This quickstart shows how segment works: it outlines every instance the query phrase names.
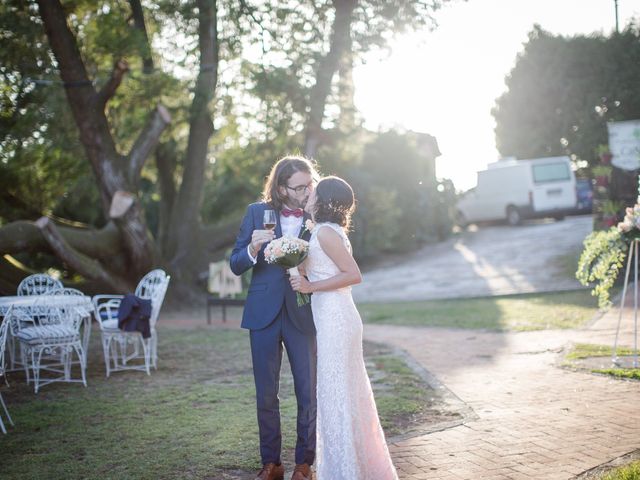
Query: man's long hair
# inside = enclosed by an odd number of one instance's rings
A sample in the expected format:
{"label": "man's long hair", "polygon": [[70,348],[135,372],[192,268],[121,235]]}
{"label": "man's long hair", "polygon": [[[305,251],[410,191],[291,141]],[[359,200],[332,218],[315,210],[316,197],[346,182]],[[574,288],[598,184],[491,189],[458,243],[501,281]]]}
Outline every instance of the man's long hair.
{"label": "man's long hair", "polygon": [[297,172],[304,172],[310,174],[314,180],[318,180],[318,174],[312,161],[301,156],[285,156],[276,162],[272,168],[269,175],[266,179],[262,194],[262,201],[270,205],[277,211],[281,210],[287,197],[282,196],[278,190],[279,186],[287,186],[290,178]]}

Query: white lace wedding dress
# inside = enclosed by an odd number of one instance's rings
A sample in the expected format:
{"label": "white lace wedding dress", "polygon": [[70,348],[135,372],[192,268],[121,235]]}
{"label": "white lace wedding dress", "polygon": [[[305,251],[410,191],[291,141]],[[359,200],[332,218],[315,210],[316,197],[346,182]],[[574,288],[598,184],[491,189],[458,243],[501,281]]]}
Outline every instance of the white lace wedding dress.
{"label": "white lace wedding dress", "polygon": [[[318,480],[397,480],[397,475],[391,460],[379,420],[369,379],[364,364],[362,344],[362,322],[352,298],[350,286],[334,291],[313,293],[311,303],[317,334],[317,424],[316,471]],[[306,269],[308,277],[311,281],[321,280],[339,274],[339,269],[322,249],[317,238],[318,229],[327,227],[335,230],[344,239],[346,247],[351,251],[349,240],[341,227],[332,223],[318,223],[312,232]]]}

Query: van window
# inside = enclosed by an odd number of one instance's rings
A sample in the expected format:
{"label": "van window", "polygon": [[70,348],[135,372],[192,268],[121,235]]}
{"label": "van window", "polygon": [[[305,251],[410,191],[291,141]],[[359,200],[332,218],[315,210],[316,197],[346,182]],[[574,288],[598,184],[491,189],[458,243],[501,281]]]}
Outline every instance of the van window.
{"label": "van window", "polygon": [[537,165],[532,165],[534,182],[539,183],[562,181],[570,180],[570,171],[569,166],[565,163],[547,163],[549,164]]}

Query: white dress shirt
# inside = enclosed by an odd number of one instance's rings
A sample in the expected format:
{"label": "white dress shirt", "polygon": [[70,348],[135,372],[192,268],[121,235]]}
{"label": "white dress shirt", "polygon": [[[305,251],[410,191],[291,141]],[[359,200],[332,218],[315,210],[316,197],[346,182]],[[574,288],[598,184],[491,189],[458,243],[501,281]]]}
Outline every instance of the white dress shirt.
{"label": "white dress shirt", "polygon": [[[281,214],[279,218],[282,234],[283,236],[298,237],[300,233],[302,227],[304,216],[296,217],[293,215],[286,217]],[[255,265],[258,260],[251,255],[251,244],[247,245],[247,250],[249,257]]]}

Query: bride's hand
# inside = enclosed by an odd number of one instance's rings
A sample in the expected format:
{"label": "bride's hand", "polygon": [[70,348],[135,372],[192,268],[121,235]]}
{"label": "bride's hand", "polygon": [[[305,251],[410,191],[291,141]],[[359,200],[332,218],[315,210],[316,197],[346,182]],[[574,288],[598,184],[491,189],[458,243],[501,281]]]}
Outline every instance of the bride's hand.
{"label": "bride's hand", "polygon": [[306,267],[305,269],[306,259],[305,262],[304,262],[297,266],[297,268],[301,276],[305,276],[306,278]]}
{"label": "bride's hand", "polygon": [[311,283],[305,277],[301,275],[297,276],[290,276],[290,282],[293,290],[302,293],[312,293],[312,287]]}

